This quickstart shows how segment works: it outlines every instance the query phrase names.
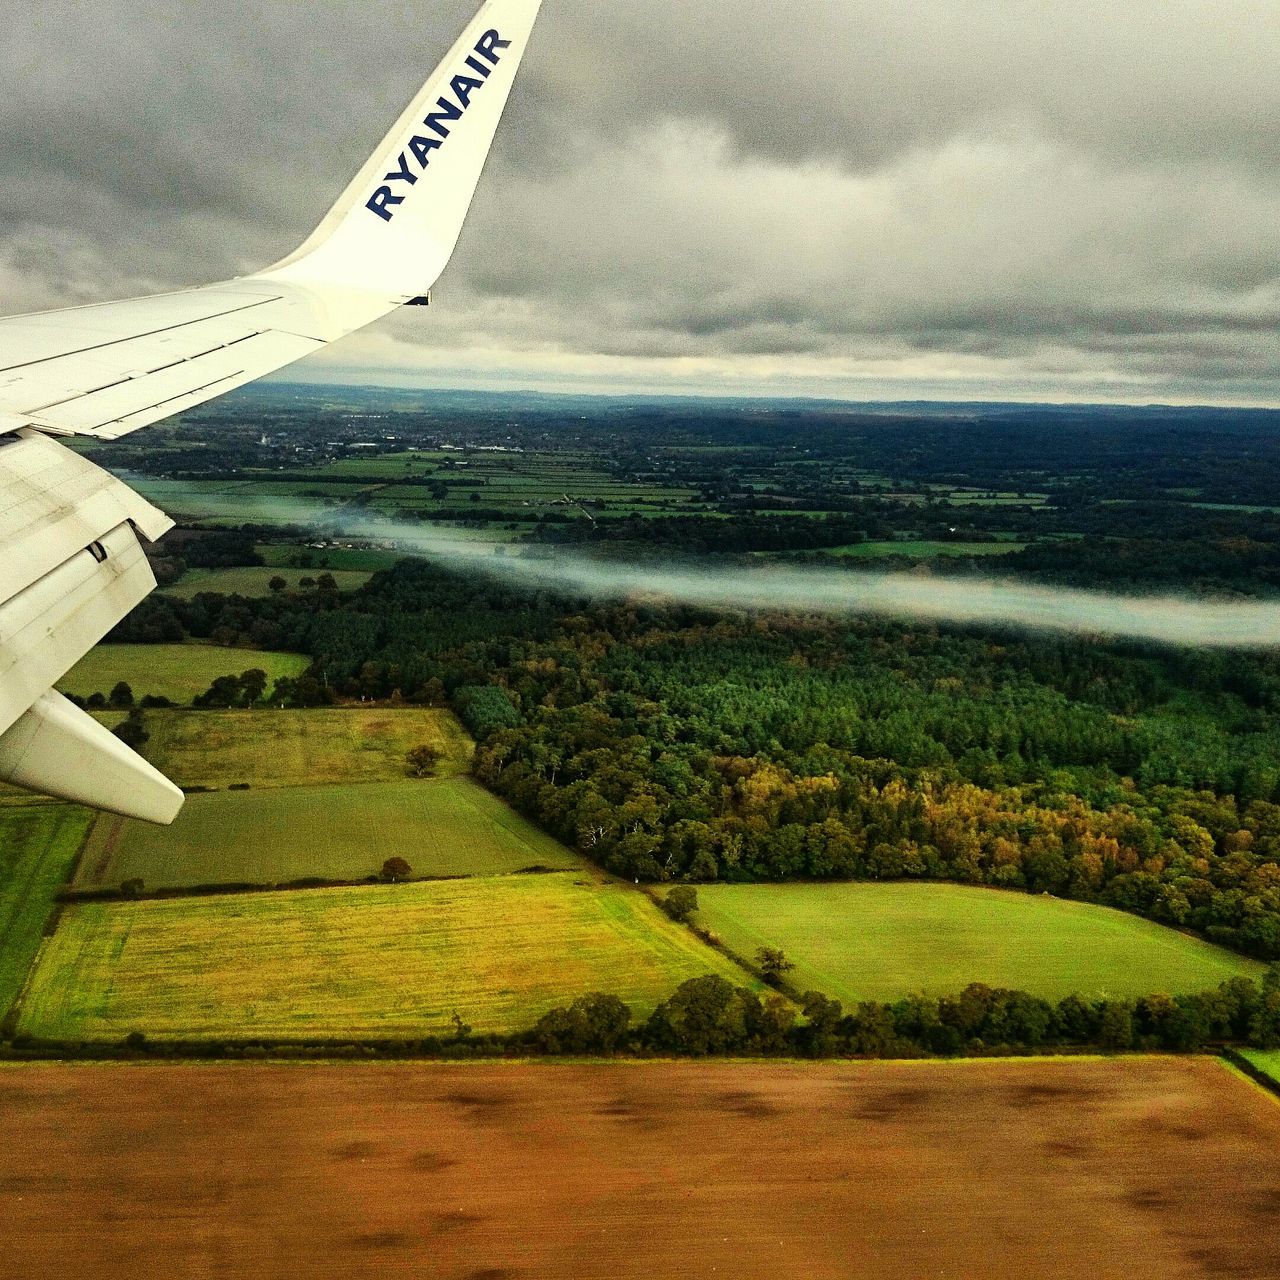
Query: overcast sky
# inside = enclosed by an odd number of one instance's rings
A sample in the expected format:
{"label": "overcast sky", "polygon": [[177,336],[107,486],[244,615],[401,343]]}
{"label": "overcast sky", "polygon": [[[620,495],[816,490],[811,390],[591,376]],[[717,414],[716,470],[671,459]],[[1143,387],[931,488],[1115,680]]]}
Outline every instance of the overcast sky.
{"label": "overcast sky", "polygon": [[[403,313],[295,368],[290,376],[430,385],[817,394],[855,398],[1028,398],[1280,404],[1280,20],[1274,0],[805,0],[646,0],[643,4],[548,0],[464,237],[429,310]],[[477,7],[471,0],[85,0],[44,0],[10,7],[0,48],[0,311],[19,312],[211,281],[267,265],[299,243],[356,171]]]}

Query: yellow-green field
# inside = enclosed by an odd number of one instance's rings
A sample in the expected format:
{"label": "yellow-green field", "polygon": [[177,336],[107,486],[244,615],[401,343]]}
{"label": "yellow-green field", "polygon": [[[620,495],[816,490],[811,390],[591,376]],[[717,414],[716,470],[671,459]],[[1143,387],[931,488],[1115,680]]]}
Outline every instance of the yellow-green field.
{"label": "yellow-green field", "polygon": [[207,690],[216,677],[262,668],[272,682],[282,677],[300,675],[308,667],[310,659],[300,655],[192,644],[164,644],[160,645],[99,645],[57,683],[60,691],[85,697],[97,692],[108,694],[119,680],[129,684],[138,700],[147,695],[166,697],[179,705],[189,705],[195,697]]}
{"label": "yellow-green field", "polygon": [[850,1004],[862,999],[891,1000],[919,990],[942,995],[974,982],[1023,990],[1052,999],[1069,994],[1123,996],[1204,991],[1236,976],[1258,977],[1264,966],[1200,940],[1117,910],[1042,896],[955,885],[842,883],[699,887],[699,923],[711,929],[737,954],[751,956],[761,946],[780,947],[797,966],[790,980],[798,989],[814,988]]}
{"label": "yellow-green field", "polygon": [[370,572],[350,571],[288,569],[264,567],[236,567],[223,569],[192,569],[185,572],[177,583],[162,588],[164,594],[189,601],[202,592],[239,595],[249,598],[264,598],[273,594],[269,583],[276,577],[285,578],[287,592],[314,590],[300,587],[300,578],[309,577],[313,580],[321,573],[330,573],[335,580],[339,591],[353,591],[366,584],[372,576]]}
{"label": "yellow-green field", "polygon": [[54,895],[66,883],[91,821],[89,811],[68,805],[42,804],[0,809],[0,1018],[20,992],[28,969],[39,947],[43,930],[53,908]]}
{"label": "yellow-green field", "polygon": [[1280,1090],[1280,1050],[1244,1050],[1241,1055],[1259,1072],[1270,1080]]}
{"label": "yellow-green field", "polygon": [[575,868],[581,865],[576,856],[468,778],[271,789],[191,795],[174,826],[165,828],[107,815],[98,818],[80,864],[76,887],[117,887],[137,878],[148,888],[184,888],[213,885],[281,885],[303,880],[355,881],[377,874],[389,857],[404,857],[416,877],[502,875],[533,868]]}
{"label": "yellow-green field", "polygon": [[146,714],[146,727],[151,736],[143,751],[147,758],[180,786],[221,788],[250,783],[254,788],[385,781],[406,777],[406,754],[417,745],[429,745],[442,752],[437,776],[452,776],[468,772],[475,745],[452,713],[438,709],[359,706],[292,711],[265,709],[249,711],[153,711]]}
{"label": "yellow-green field", "polygon": [[571,873],[426,884],[85,905],[68,908],[42,955],[23,1002],[20,1031],[42,1038],[113,1041],[137,1031],[156,1038],[227,1039],[419,1036],[451,1030],[454,1012],[480,1032],[529,1027],[542,1013],[584,991],[616,992],[643,1014],[687,978],[714,971],[742,983],[746,975],[681,927],[672,923],[642,894]]}

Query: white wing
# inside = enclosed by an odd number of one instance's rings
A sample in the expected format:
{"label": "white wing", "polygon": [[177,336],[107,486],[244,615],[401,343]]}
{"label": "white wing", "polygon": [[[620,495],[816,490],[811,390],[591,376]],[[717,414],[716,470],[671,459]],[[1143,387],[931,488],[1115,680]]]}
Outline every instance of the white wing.
{"label": "white wing", "polygon": [[108,474],[55,442],[55,436],[82,435],[111,440],[227,392],[303,357],[428,293],[453,253],[542,0],[489,0],[312,236],[291,256],[261,273],[221,284],[148,298],[0,319],[0,780],[153,821],[172,821],[183,801],[180,791],[49,688],[155,586],[136,534],[157,539],[173,522]]}

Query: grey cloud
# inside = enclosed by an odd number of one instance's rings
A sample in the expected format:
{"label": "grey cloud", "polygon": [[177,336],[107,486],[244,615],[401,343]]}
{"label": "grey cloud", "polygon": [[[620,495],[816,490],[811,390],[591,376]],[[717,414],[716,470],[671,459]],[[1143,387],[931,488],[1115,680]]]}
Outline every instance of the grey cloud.
{"label": "grey cloud", "polygon": [[[378,376],[447,369],[462,380],[499,377],[505,363],[533,382],[603,379],[844,385],[856,395],[877,375],[905,388],[960,387],[975,395],[1126,393],[1274,399],[1280,291],[1280,28],[1269,0],[1207,0],[1052,3],[1048,0],[813,0],[799,8],[765,0],[651,0],[643,6],[549,0],[469,226],[431,314],[403,317],[315,365]],[[0,105],[0,284],[8,311],[211,280],[274,260],[306,234],[473,11],[471,0],[379,0],[301,7],[289,0],[245,6],[231,0],[54,0],[10,14],[0,65],[7,91]]]}

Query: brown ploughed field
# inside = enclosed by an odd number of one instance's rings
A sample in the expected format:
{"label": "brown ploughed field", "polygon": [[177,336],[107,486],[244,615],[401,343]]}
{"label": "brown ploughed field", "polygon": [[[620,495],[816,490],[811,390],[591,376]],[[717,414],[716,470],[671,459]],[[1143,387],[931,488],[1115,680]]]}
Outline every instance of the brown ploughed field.
{"label": "brown ploughed field", "polygon": [[33,1065],[0,1068],[0,1274],[6,1277],[318,1278],[375,1276],[483,1280],[534,1278],[725,1277],[734,1280],[1022,1277],[1124,1280],[1280,1276],[1280,1105],[1211,1059],[1171,1058],[946,1064],[268,1065]]}

